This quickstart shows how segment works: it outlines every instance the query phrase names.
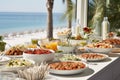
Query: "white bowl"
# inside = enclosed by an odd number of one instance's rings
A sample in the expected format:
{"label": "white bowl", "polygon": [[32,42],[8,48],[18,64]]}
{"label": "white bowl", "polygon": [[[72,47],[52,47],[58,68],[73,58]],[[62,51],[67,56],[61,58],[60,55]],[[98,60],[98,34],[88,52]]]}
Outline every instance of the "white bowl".
{"label": "white bowl", "polygon": [[85,40],[80,40],[70,39],[70,44],[78,46],[83,46],[87,44],[87,41]]}
{"label": "white bowl", "polygon": [[63,39],[68,37],[68,35],[66,34],[60,34],[62,35],[57,34],[57,36],[59,39]]}
{"label": "white bowl", "polygon": [[54,58],[54,51],[53,53],[47,54],[33,54],[23,53],[23,58],[28,59],[35,61],[36,64],[40,64],[41,62],[45,62],[52,61]]}
{"label": "white bowl", "polygon": [[9,80],[7,79],[12,80],[16,80],[14,79],[18,76],[14,73],[12,72],[0,72],[0,79],[3,80]]}
{"label": "white bowl", "polygon": [[76,58],[76,55],[72,54],[63,54],[61,55],[63,56],[59,57],[59,61],[80,61],[81,59],[80,60],[77,56]]}
{"label": "white bowl", "polygon": [[106,53],[104,54],[109,53],[112,51],[112,48],[87,48],[89,52],[93,52],[100,53]]}
{"label": "white bowl", "polygon": [[57,46],[58,50],[60,50],[64,52],[65,53],[73,52],[73,51],[75,48],[75,46]]}

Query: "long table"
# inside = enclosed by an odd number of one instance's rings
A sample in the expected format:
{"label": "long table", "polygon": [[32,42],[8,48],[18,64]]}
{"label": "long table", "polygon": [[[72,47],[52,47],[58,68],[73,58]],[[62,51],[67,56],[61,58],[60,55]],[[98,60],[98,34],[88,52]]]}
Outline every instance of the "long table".
{"label": "long table", "polygon": [[[49,74],[49,75],[52,79],[51,80],[55,79],[56,80],[120,80],[120,68],[119,70],[120,66],[120,60],[119,56],[120,54],[120,53],[118,53],[119,55],[115,56],[109,56],[111,57],[103,61],[99,62],[94,62],[95,64],[92,64],[94,63],[88,65],[89,67],[88,69],[81,73],[73,75],[66,76],[58,75]],[[10,43],[10,45],[14,45],[27,41],[29,38],[29,42],[30,42],[31,36],[27,36],[29,37],[25,37],[24,39],[20,38],[17,38],[13,40],[12,39],[8,40],[3,40],[6,41],[8,43]],[[36,37],[35,35],[34,39]],[[98,65],[95,65],[96,63]]]}
{"label": "long table", "polygon": [[64,75],[58,75],[52,74],[48,75],[56,80],[120,80],[119,75],[120,77],[120,58],[117,56],[111,56],[111,57],[103,61],[99,62],[90,63],[88,64],[89,68],[83,72],[78,74],[72,75],[66,75],[62,76]]}

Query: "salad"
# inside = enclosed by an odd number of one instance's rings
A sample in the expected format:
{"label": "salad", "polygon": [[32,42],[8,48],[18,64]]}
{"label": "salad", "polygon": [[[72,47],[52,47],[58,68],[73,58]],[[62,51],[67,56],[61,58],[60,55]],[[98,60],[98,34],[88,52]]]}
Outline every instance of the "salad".
{"label": "salad", "polygon": [[33,63],[29,61],[24,59],[13,59],[9,61],[7,65],[9,67],[18,67],[27,66],[31,66],[32,64]]}
{"label": "salad", "polygon": [[79,61],[81,60],[74,55],[70,54],[64,54],[63,57],[62,57],[58,60],[65,61]]}

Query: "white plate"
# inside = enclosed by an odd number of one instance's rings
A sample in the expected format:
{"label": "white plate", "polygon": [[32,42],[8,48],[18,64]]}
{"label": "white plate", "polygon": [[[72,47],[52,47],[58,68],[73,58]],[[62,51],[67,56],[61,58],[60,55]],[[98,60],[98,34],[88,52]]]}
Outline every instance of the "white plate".
{"label": "white plate", "polygon": [[0,80],[15,80],[15,79],[17,76],[17,74],[10,72],[0,72]]}
{"label": "white plate", "polygon": [[0,71],[7,72],[17,72],[17,70],[23,70],[30,67],[30,66],[17,67],[9,67],[3,66],[6,68],[4,68]]}
{"label": "white plate", "polygon": [[[35,63],[33,60],[24,59],[27,60],[33,64],[29,66],[18,66],[20,67],[16,66],[12,67],[8,67],[7,64],[6,64],[2,66],[0,66],[1,71],[0,69],[0,71],[7,72],[17,72],[17,70],[22,70],[29,67],[33,66]],[[21,59],[22,59],[22,58],[21,57]]]}
{"label": "white plate", "polygon": [[[49,72],[53,74],[65,75],[69,75],[81,73],[82,72],[88,68],[86,63],[84,63],[86,67],[81,69],[71,70],[60,70],[50,69],[50,71]],[[82,63],[83,63],[83,62],[82,61]]]}
{"label": "white plate", "polygon": [[22,70],[26,68],[31,67],[29,66],[25,67],[27,66],[19,67],[7,67],[5,64],[4,66],[0,66],[1,70],[0,71],[5,72],[17,72],[17,70]]}
{"label": "white plate", "polygon": [[[96,58],[92,59],[90,58],[86,59],[82,57],[79,55],[78,58],[82,59],[80,60],[84,59],[88,61],[101,61],[107,59],[109,56],[105,54],[98,53],[94,53],[97,54],[105,56],[102,58]],[[86,54],[92,54],[90,53],[85,53]],[[84,54],[84,53],[83,53],[83,54]]]}
{"label": "white plate", "polygon": [[111,52],[113,48],[87,48],[89,52],[101,53],[105,53],[106,54]]}
{"label": "white plate", "polygon": [[112,53],[120,53],[120,48],[113,48],[112,51]]}

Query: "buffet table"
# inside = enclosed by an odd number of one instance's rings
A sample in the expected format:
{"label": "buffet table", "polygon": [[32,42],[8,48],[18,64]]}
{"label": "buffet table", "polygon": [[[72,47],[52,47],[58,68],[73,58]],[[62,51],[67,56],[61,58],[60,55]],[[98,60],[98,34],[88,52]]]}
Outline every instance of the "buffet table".
{"label": "buffet table", "polygon": [[117,80],[119,79],[115,79],[120,75],[119,66],[120,68],[120,58],[115,56],[113,57],[111,57],[105,60],[106,61],[97,62],[91,63],[93,62],[89,63],[88,64],[89,68],[83,72],[78,74],[72,75],[66,75],[62,76],[64,75],[58,75],[52,74],[48,75],[56,80]]}
{"label": "buffet table", "polygon": [[[48,74],[48,79],[45,80],[120,80],[120,68],[119,70],[120,66],[120,57],[119,59],[120,53],[117,54],[113,53],[112,54],[108,54],[109,56],[110,57],[106,59],[101,61],[91,62],[87,62],[88,64],[88,68],[81,73],[72,75],[64,75],[50,74],[52,73]],[[32,35],[25,35],[21,37],[23,38],[16,38],[13,40],[12,38],[3,40],[7,43],[9,43],[8,49],[11,46],[13,46],[17,44],[21,44],[26,43],[24,44],[31,42],[31,39],[40,39],[38,38],[39,34],[38,32],[38,34],[34,36]],[[103,48],[101,49],[105,49],[107,48]],[[102,50],[100,49],[100,51],[104,51]],[[44,37],[43,35],[42,38]],[[110,48],[112,47],[107,47]],[[38,59],[40,59],[39,57]]]}

